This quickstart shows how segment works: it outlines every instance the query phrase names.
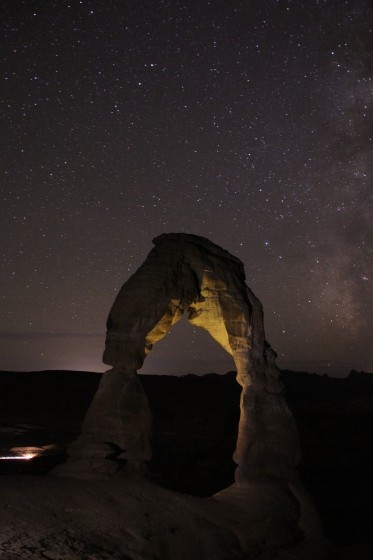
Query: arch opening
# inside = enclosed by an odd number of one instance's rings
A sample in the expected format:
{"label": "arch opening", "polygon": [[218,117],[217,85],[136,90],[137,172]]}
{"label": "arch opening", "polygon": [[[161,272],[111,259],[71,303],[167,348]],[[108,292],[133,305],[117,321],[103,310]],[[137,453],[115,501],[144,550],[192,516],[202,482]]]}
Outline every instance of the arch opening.
{"label": "arch opening", "polygon": [[[152,385],[147,378],[143,380],[155,424],[152,454],[152,458],[148,465],[148,476],[162,486],[181,492],[202,497],[210,496],[222,490],[233,483],[236,465],[232,458],[236,445],[240,411],[240,395],[241,389],[235,380],[235,373],[219,379],[215,371],[206,370],[199,372],[214,374],[198,377],[187,375],[175,384],[172,379],[162,378],[162,396],[149,390]],[[231,369],[235,369],[232,352],[228,352],[229,339],[222,314],[212,306],[205,308],[204,300],[200,305],[193,304],[182,310],[179,302],[172,301],[170,308],[146,337],[146,357],[140,372],[143,373],[147,364],[159,347],[167,347],[166,342],[178,328],[182,332],[182,343],[194,333],[215,353],[223,354]],[[163,423],[166,416],[168,423]],[[171,351],[175,355],[175,347]],[[178,351],[179,362],[181,357]]]}
{"label": "arch opening", "polygon": [[235,364],[231,355],[212,337],[210,332],[205,329],[195,325],[188,320],[186,312],[168,330],[163,337],[154,342],[151,351],[148,352],[142,368],[137,372],[141,375],[145,374],[172,375],[180,376],[189,374],[202,375],[212,373],[222,375],[235,369]]}

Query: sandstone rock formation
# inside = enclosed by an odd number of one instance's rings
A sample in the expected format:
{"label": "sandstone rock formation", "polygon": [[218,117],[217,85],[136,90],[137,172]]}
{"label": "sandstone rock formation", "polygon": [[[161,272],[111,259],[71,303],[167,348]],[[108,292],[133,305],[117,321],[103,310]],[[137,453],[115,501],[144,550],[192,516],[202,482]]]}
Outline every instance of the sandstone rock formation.
{"label": "sandstone rock formation", "polygon": [[110,473],[117,469],[117,464],[110,459],[125,459],[128,465],[137,469],[150,458],[151,413],[136,373],[155,343],[164,337],[185,312],[190,323],[205,329],[233,358],[237,368],[237,380],[242,387],[241,410],[237,444],[234,459],[237,464],[236,481],[241,483],[258,476],[292,477],[298,460],[299,451],[296,427],[285,401],[275,362],[275,354],[265,339],[262,307],[259,301],[246,285],[243,265],[241,261],[207,239],[189,234],[164,234],[154,240],[155,246],[143,264],[121,289],[112,307],[107,322],[107,335],[103,361],[114,367],[104,375],[84,422],[81,436],[69,449],[70,459],[64,468],[68,471]]}
{"label": "sandstone rock formation", "polygon": [[[305,555],[293,555],[295,543],[320,543],[320,533],[315,512],[297,477],[296,467],[299,456],[298,438],[295,423],[285,401],[275,362],[275,354],[265,339],[261,304],[245,283],[243,265],[238,259],[206,239],[188,234],[164,234],[154,240],[155,246],[137,272],[123,285],[108,316],[106,344],[103,360],[114,368],[104,375],[84,421],[81,435],[69,448],[69,461],[55,470],[55,474],[79,478],[103,478],[107,489],[114,487],[115,492],[123,491],[125,509],[132,505],[119,534],[128,558],[155,558],[195,560],[207,556],[215,559],[252,558],[323,558],[323,546],[306,546]],[[185,312],[191,324],[204,328],[233,357],[237,370],[237,380],[242,387],[237,444],[234,456],[236,464],[235,483],[210,498],[202,500],[165,492],[138,475],[150,455],[151,416],[145,395],[136,374],[153,345],[163,337]],[[179,509],[172,508],[173,528],[165,530],[165,521],[149,532],[157,537],[152,545],[144,536],[139,515],[145,512],[138,501],[145,493],[152,506],[144,515],[154,526],[171,503],[178,504]],[[193,540],[180,533],[179,526],[192,527],[199,544],[194,549],[187,546]],[[85,481],[96,485],[87,487],[98,493],[104,491],[98,480]],[[142,552],[140,556],[130,547],[135,534]],[[280,556],[284,548],[291,547],[290,556]],[[123,462],[127,467],[111,478]],[[134,492],[133,504],[128,498]],[[131,542],[127,537],[128,526]]]}

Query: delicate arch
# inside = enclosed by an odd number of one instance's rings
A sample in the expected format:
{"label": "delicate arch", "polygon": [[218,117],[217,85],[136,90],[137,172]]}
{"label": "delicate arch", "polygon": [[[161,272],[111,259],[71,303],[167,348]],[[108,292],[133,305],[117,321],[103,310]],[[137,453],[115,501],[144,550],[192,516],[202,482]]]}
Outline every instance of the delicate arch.
{"label": "delicate arch", "polygon": [[293,468],[299,458],[296,426],[285,401],[275,362],[275,354],[265,340],[262,309],[260,302],[246,285],[243,265],[241,261],[205,238],[187,234],[164,234],[154,240],[155,246],[143,264],[124,285],[118,294],[108,317],[106,343],[103,361],[114,368],[105,374],[83,424],[82,434],[69,450],[70,456],[76,458],[89,457],[89,469],[94,465],[99,472],[114,468],[106,459],[124,457],[131,465],[139,465],[150,458],[151,413],[136,373],[155,343],[163,338],[172,326],[186,313],[190,323],[206,330],[233,358],[237,368],[237,379],[242,387],[240,420],[236,450],[234,456],[237,465],[236,480],[245,481],[259,472],[278,476]]}

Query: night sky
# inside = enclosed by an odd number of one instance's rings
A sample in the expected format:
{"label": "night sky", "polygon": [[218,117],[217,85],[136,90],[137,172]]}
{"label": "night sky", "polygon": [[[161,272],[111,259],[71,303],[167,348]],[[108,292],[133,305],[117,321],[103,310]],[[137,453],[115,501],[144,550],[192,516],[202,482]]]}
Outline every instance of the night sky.
{"label": "night sky", "polygon": [[[243,260],[248,284],[264,305],[267,338],[277,352],[279,366],[338,375],[347,374],[351,368],[373,371],[372,313],[373,309],[372,232],[372,14],[369,0],[229,0],[206,1],[78,0],[64,1],[2,0],[0,10],[1,42],[1,110],[0,137],[2,271],[1,278],[0,370],[63,369],[101,371],[109,368],[101,363],[106,317],[120,287],[141,264],[152,247],[152,238],[164,232],[184,232],[205,236]],[[181,321],[155,348],[141,371],[149,373],[225,372],[234,367],[230,357],[204,332],[194,328]]]}

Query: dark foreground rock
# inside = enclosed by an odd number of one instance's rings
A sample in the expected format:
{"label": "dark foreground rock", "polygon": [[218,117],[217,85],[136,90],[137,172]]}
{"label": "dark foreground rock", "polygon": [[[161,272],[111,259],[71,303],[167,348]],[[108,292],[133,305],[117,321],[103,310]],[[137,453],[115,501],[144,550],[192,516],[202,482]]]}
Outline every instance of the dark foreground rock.
{"label": "dark foreground rock", "polygon": [[[123,476],[118,473],[106,481],[51,477],[2,477],[0,489],[0,498],[3,506],[0,510],[0,557],[5,560],[37,560],[41,559],[96,560],[269,560],[273,558],[281,560],[312,560],[326,557],[323,552],[323,544],[305,539],[294,542],[293,535],[267,530],[274,521],[257,512],[255,519],[249,518],[244,508],[233,508],[218,496],[206,499],[202,499],[169,491],[144,480],[129,475]],[[261,503],[267,499],[265,487],[255,487],[255,492],[250,492],[253,499]]]}

